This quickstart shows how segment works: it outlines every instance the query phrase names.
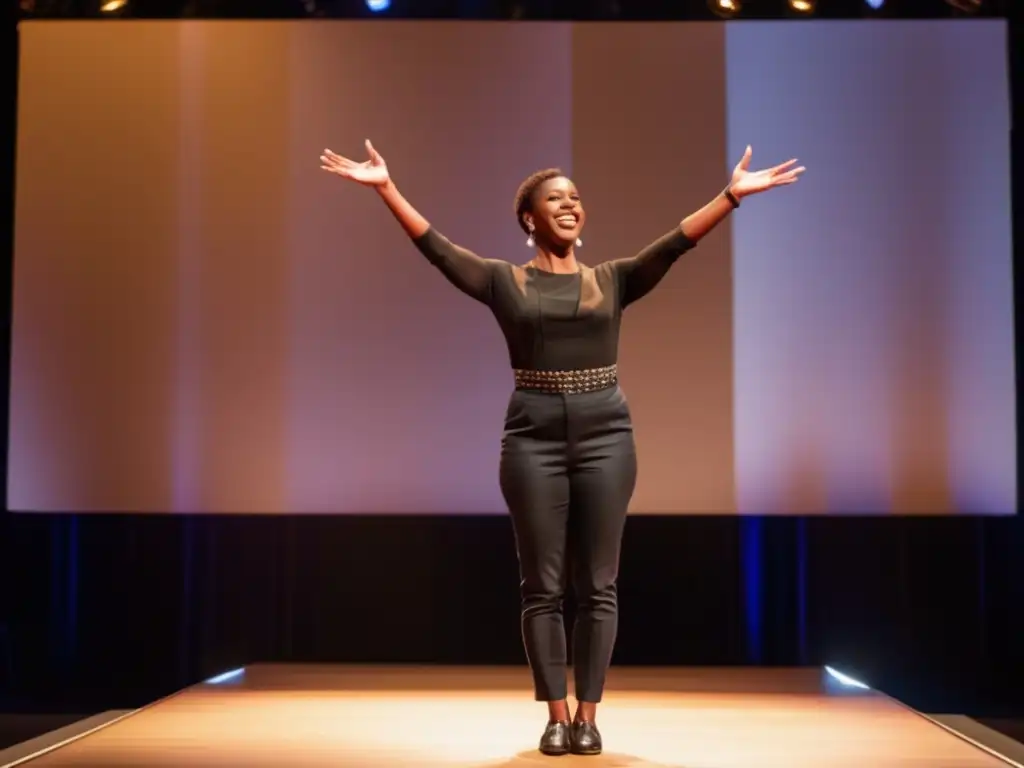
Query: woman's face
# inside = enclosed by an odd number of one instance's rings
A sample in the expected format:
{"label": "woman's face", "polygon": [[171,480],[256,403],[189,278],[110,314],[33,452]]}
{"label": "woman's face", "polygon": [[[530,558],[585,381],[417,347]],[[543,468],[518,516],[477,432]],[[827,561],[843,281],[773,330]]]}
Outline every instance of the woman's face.
{"label": "woman's face", "polygon": [[575,243],[581,232],[585,221],[585,214],[578,191],[572,181],[564,177],[555,177],[542,183],[534,193],[532,209],[526,218],[527,222],[533,224],[535,238],[559,247],[568,247]]}

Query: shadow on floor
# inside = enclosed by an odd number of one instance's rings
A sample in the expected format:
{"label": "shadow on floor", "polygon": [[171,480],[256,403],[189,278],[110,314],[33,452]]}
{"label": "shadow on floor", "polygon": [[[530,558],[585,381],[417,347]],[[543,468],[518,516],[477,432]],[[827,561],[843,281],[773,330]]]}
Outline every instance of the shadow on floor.
{"label": "shadow on floor", "polygon": [[590,768],[689,768],[685,766],[659,763],[635,756],[608,752],[595,756],[546,756],[538,751],[533,750],[520,753],[508,760],[480,765],[476,768],[531,768],[543,766],[556,766],[568,768],[575,766]]}

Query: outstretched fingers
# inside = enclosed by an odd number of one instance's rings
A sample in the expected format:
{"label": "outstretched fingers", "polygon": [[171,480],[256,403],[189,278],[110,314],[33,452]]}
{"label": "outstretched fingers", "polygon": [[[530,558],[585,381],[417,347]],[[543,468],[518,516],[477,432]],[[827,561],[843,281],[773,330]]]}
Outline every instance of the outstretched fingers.
{"label": "outstretched fingers", "polygon": [[774,176],[781,174],[789,168],[791,168],[798,160],[794,158],[789,160],[774,167],[769,169],[769,173]]}
{"label": "outstretched fingers", "polygon": [[791,184],[797,181],[800,175],[806,170],[805,167],[801,166],[792,170],[776,175],[773,181],[776,185]]}
{"label": "outstretched fingers", "polygon": [[320,157],[321,169],[330,172],[346,177],[350,177],[350,171],[358,165],[352,161],[337,154],[326,148]]}
{"label": "outstretched fingers", "polygon": [[356,166],[355,162],[345,157],[339,155],[328,149],[325,149],[323,154],[320,157],[322,163],[329,165],[345,168]]}
{"label": "outstretched fingers", "polygon": [[372,161],[376,163],[381,163],[382,159],[380,155],[374,147],[369,139],[365,139],[365,144],[368,154]]}

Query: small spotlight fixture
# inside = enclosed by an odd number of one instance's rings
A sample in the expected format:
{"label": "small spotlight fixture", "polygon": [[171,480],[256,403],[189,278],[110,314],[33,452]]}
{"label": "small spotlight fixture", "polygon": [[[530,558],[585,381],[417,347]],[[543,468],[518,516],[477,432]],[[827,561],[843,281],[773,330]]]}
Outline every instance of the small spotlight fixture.
{"label": "small spotlight fixture", "polygon": [[103,13],[111,14],[122,10],[127,4],[127,0],[105,0],[100,7],[100,11]]}
{"label": "small spotlight fixture", "polygon": [[731,18],[737,15],[742,9],[741,0],[708,0],[708,5],[711,11],[722,18]]}
{"label": "small spotlight fixture", "polygon": [[814,12],[816,7],[814,0],[789,0],[789,7],[794,12],[802,14],[810,14]]}

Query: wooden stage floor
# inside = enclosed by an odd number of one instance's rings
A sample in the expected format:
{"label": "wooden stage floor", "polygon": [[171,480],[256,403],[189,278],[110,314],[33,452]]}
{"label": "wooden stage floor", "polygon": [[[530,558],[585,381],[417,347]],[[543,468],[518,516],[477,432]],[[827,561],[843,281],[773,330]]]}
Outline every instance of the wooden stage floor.
{"label": "wooden stage floor", "polygon": [[1006,763],[879,693],[841,686],[819,669],[613,669],[598,721],[605,741],[605,754],[593,757],[542,757],[535,748],[546,717],[544,706],[533,701],[527,671],[512,668],[350,667],[256,665],[220,682],[196,685],[25,763],[30,768],[76,767],[183,766],[378,768],[400,766],[463,768],[524,768],[548,765],[629,768],[805,768],[1006,767]]}

